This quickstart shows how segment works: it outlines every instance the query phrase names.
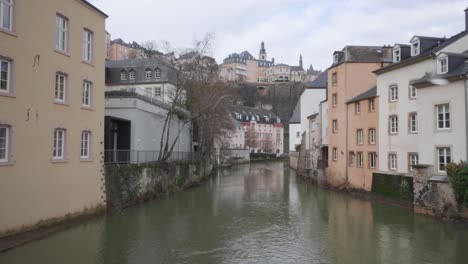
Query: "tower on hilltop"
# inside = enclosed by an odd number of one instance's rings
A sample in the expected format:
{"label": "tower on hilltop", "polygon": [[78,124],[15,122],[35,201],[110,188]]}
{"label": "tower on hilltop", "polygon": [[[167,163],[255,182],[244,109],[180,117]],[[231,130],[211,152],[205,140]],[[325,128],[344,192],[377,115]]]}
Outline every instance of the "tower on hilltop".
{"label": "tower on hilltop", "polygon": [[262,60],[267,60],[267,55],[264,42],[262,41],[261,43],[261,47],[259,53],[259,59]]}
{"label": "tower on hilltop", "polygon": [[299,65],[300,68],[303,69],[303,65],[302,54],[300,54]]}

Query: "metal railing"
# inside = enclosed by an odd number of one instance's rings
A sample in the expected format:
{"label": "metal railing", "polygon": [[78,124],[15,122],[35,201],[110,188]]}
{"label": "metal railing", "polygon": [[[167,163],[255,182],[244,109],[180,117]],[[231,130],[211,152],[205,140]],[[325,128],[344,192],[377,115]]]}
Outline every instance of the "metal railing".
{"label": "metal railing", "polygon": [[[144,150],[104,150],[104,164],[137,164],[153,162],[158,161],[160,153],[160,151]],[[172,152],[171,156],[165,161],[195,160],[200,160],[200,152]]]}

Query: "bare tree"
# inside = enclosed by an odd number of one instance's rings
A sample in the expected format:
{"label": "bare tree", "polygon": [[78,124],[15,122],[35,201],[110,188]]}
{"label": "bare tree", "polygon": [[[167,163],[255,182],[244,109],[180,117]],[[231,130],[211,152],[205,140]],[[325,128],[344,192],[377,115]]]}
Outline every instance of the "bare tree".
{"label": "bare tree", "polygon": [[146,41],[141,44],[142,50],[144,57],[149,58],[153,58],[157,56],[163,54],[156,49],[158,49],[158,45],[156,41],[149,40],[147,41]]}

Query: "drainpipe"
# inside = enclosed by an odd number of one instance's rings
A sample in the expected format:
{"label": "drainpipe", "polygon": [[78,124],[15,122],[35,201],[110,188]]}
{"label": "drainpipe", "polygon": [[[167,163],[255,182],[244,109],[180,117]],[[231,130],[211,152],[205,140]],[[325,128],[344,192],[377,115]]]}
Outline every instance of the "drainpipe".
{"label": "drainpipe", "polygon": [[466,151],[465,155],[466,155],[465,161],[468,161],[468,97],[467,99],[468,93],[468,82],[467,75],[465,75],[464,78],[464,86],[465,112],[465,130],[466,138],[465,145]]}

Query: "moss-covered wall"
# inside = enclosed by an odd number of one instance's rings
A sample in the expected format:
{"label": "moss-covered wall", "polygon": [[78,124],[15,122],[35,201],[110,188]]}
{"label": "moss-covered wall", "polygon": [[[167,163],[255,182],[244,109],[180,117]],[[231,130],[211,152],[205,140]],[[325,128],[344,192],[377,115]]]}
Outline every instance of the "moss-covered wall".
{"label": "moss-covered wall", "polygon": [[123,208],[155,198],[162,194],[171,193],[176,192],[197,184],[207,176],[211,171],[208,166],[204,165],[201,161],[179,161],[177,162],[159,162],[140,164],[110,164],[105,166],[106,190],[106,199],[108,208]]}
{"label": "moss-covered wall", "polygon": [[413,178],[401,175],[386,174],[380,173],[374,173],[372,180],[372,188],[371,192],[382,196],[390,198],[399,200],[413,202]]}

